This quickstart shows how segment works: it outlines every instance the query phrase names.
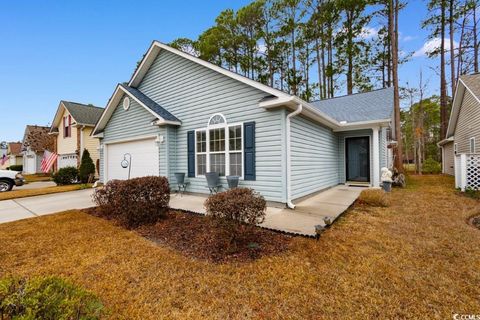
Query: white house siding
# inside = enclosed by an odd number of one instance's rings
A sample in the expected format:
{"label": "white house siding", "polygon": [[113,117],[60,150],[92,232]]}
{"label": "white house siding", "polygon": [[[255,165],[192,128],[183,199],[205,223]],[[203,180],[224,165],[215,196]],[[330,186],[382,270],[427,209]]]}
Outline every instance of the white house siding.
{"label": "white house siding", "polygon": [[[157,136],[161,133],[161,129],[157,126],[151,124],[155,118],[152,114],[132,99],[130,101],[130,106],[128,110],[124,110],[122,105],[123,99],[122,99],[118,106],[117,106],[104,130],[104,138],[100,140],[102,145],[103,144],[115,141],[129,140],[148,136]],[[104,149],[100,149],[100,180],[103,181],[104,175]],[[162,150],[161,145],[159,150]],[[160,158],[161,160],[161,154],[159,154]]]}
{"label": "white house siding", "polygon": [[466,89],[465,92],[458,117],[457,126],[454,135],[454,141],[457,145],[457,153],[470,153],[469,142],[470,144],[470,138],[474,137],[476,142],[476,152],[480,154],[480,102]]}
{"label": "white house siding", "polygon": [[388,162],[387,143],[388,145],[387,138],[387,128],[385,127],[379,131],[379,137],[380,143],[379,150],[380,160],[379,165],[380,163],[380,169],[383,167],[388,167]]}
{"label": "white house siding", "polygon": [[[258,106],[258,101],[268,94],[169,52],[162,50],[139,86],[139,90],[173,114],[182,121],[182,125],[176,129],[176,145],[174,150],[170,150],[170,158],[172,153],[176,154],[174,163],[169,163],[170,175],[174,172],[187,172],[187,131],[206,127],[209,119],[214,113],[222,113],[226,118],[228,123],[255,121],[256,129],[255,139],[256,147],[256,181],[240,181],[240,185],[254,188],[271,201],[285,202],[284,178],[282,150],[284,146],[284,135],[283,126],[285,113],[281,110],[267,111]],[[189,184],[187,191],[204,193],[208,192],[205,177],[189,178]],[[222,183],[226,187],[226,180],[222,178]]]}
{"label": "white house siding", "polygon": [[292,191],[292,198],[295,199],[309,194],[338,184],[339,179],[338,174],[338,159],[337,155],[338,149],[338,139],[336,135],[332,130],[305,118],[299,116],[292,118],[291,127],[291,173],[292,179],[291,183]]}

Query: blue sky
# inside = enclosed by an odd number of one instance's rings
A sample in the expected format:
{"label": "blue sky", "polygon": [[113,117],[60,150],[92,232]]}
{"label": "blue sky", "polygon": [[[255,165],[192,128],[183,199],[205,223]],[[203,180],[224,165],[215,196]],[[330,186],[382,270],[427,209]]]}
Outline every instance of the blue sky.
{"label": "blue sky", "polygon": [[[22,139],[25,125],[30,124],[46,125],[51,122],[60,99],[104,106],[118,82],[128,81],[134,68],[154,38],[166,43],[178,37],[196,38],[201,32],[213,24],[215,18],[221,10],[228,8],[236,9],[248,3],[248,0],[158,1],[24,1],[19,0],[0,2],[0,37],[2,44],[0,51],[0,140],[14,141]],[[412,0],[400,16],[400,49],[405,52],[419,51],[427,41],[427,32],[421,29],[420,22],[426,14],[425,1]],[[400,80],[403,85],[408,81],[412,85],[417,85],[419,70],[423,69],[425,78],[429,80],[429,94],[437,92],[438,77],[432,69],[438,62],[418,54],[400,69]],[[372,25],[373,30],[378,26]]]}

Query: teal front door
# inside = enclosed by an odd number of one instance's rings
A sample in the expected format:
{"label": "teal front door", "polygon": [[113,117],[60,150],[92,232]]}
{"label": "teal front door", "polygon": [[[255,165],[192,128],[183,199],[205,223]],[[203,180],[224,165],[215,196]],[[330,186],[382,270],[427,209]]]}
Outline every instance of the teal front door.
{"label": "teal front door", "polygon": [[346,161],[346,178],[347,182],[370,182],[370,155],[369,136],[365,137],[353,137],[345,139]]}

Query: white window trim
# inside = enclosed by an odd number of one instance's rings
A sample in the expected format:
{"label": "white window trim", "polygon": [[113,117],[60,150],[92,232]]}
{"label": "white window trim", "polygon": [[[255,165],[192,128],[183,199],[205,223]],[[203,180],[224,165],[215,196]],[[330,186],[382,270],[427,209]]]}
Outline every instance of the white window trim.
{"label": "white window trim", "polygon": [[[471,154],[474,154],[476,150],[476,142],[475,137],[471,137],[469,140],[469,150]],[[473,142],[473,151],[472,148],[472,140]]]}
{"label": "white window trim", "polygon": [[[243,180],[244,176],[244,129],[243,122],[232,123],[228,123],[225,117],[221,114],[215,114],[210,117],[206,127],[197,129],[194,131],[195,137],[195,177],[205,177],[205,175],[198,174],[198,164],[197,155],[206,154],[206,172],[210,172],[210,154],[225,154],[225,177],[230,175],[230,153],[240,153],[241,155],[242,173],[241,171],[240,179]],[[210,152],[210,129],[217,129],[220,128],[225,128],[225,151],[214,152]],[[241,134],[241,150],[234,150],[230,152],[230,136],[229,127],[240,126]],[[202,132],[203,130],[206,134],[206,152],[197,152],[197,132]],[[217,115],[223,116],[224,122],[221,124],[209,125],[211,119]]]}

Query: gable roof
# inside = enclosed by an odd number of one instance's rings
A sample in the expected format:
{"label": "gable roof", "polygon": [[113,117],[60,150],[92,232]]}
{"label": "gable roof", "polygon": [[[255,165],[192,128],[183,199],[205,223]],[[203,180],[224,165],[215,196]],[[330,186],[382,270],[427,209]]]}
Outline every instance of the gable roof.
{"label": "gable roof", "polygon": [[451,112],[447,130],[446,138],[450,138],[454,135],[464,95],[465,91],[469,91],[478,102],[480,108],[480,73],[477,73],[469,75],[463,75],[458,79]]}
{"label": "gable roof", "polygon": [[21,142],[12,142],[8,143],[8,148],[9,152],[8,153],[12,155],[19,155],[21,154],[22,144]]}
{"label": "gable roof", "polygon": [[111,98],[110,98],[104,111],[91,134],[94,135],[99,134],[102,132],[119,103],[124,94],[133,99],[158,119],[155,124],[160,125],[164,125],[168,124],[173,125],[181,125],[181,121],[176,117],[137,89],[124,84],[117,84],[117,86]]}
{"label": "gable roof", "polygon": [[35,152],[42,152],[45,150],[50,150],[50,151],[54,149],[54,137],[48,134],[50,130],[50,127],[41,126],[33,125],[27,125],[25,130],[24,137],[22,143],[22,151],[27,149],[29,146],[31,150]]}
{"label": "gable roof", "polygon": [[165,120],[167,121],[180,122],[180,120],[173,115],[154,101],[148,97],[139,90],[135,88],[128,86],[124,84],[120,84],[120,86],[131,94],[145,106]]}
{"label": "gable roof", "polygon": [[325,113],[336,120],[340,122],[346,121],[347,123],[363,121],[368,121],[382,119],[390,119],[393,112],[393,87],[368,92],[349,95],[311,102],[311,105]]}
{"label": "gable roof", "polygon": [[94,126],[100,118],[102,114],[104,109],[99,107],[94,106],[90,104],[88,105],[69,101],[61,100],[58,107],[54,117],[50,131],[51,133],[58,132],[58,127],[61,123],[61,119],[64,108],[72,117],[74,122],[78,125],[90,126],[90,127]]}

